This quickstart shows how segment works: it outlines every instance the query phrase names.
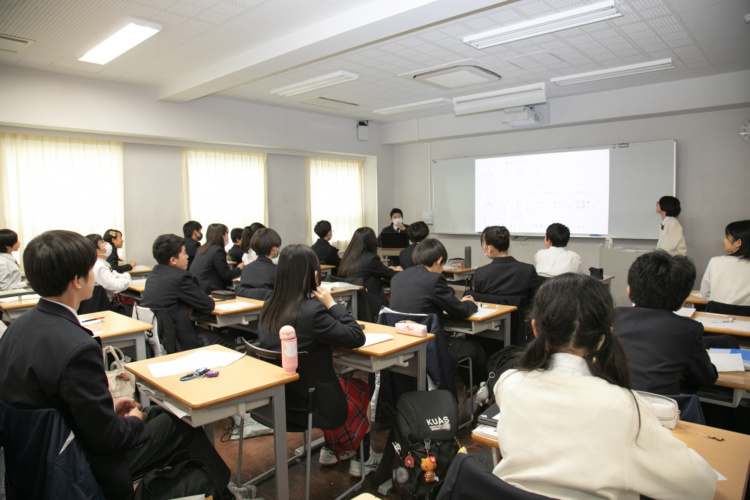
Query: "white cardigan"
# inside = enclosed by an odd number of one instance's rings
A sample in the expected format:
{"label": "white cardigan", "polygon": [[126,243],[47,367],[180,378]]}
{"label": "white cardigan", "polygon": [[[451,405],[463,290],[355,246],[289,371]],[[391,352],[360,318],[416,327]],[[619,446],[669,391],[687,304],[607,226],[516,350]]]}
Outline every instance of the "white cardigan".
{"label": "white cardigan", "polygon": [[660,233],[656,248],[661,249],[667,252],[671,255],[678,255],[687,256],[687,248],[683,232],[682,226],[676,218],[667,216],[663,219],[660,226]]}
{"label": "white cardigan", "polygon": [[131,283],[131,275],[127,273],[119,273],[113,270],[108,262],[101,258],[97,258],[93,269],[94,271],[95,283],[105,289],[111,301],[115,293],[118,293],[128,288]]}
{"label": "white cardigan", "polygon": [[712,258],[709,263],[702,279],[700,290],[704,299],[733,305],[750,306],[750,260],[727,255]]}

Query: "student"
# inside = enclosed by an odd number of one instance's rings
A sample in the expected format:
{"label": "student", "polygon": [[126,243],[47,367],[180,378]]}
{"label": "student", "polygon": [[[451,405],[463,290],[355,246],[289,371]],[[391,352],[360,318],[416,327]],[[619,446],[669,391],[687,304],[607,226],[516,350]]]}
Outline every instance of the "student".
{"label": "student", "polygon": [[217,343],[233,348],[234,340],[220,334],[194,326],[190,319],[190,310],[203,313],[209,313],[214,310],[215,302],[194,283],[192,275],[187,271],[188,259],[182,238],[175,235],[165,234],[156,238],[152,249],[153,255],[158,264],[154,268],[147,279],[141,302],[141,306],[156,310],[166,310],[173,323],[179,350],[186,350]]}
{"label": "student", "polygon": [[231,231],[231,240],[233,243],[233,245],[227,253],[231,261],[237,263],[242,263],[243,252],[241,246],[242,228],[233,228]]}
{"label": "student", "polygon": [[90,234],[85,237],[89,240],[96,250],[97,258],[93,268],[95,283],[103,288],[106,292],[110,303],[114,298],[114,294],[121,292],[129,287],[131,283],[131,275],[126,273],[122,274],[113,270],[108,260],[108,252],[115,247],[106,244],[102,237],[97,234]]}
{"label": "student", "polygon": [[402,268],[405,269],[415,266],[412,256],[417,244],[429,236],[429,229],[426,223],[422,221],[418,221],[409,225],[407,230],[408,236],[412,244],[400,252],[399,257],[399,263]]}
{"label": "student", "polygon": [[251,243],[252,237],[258,229],[265,228],[264,224],[257,222],[255,222],[244,228],[241,239],[241,249],[243,253],[242,262],[246,265],[256,260],[257,259],[257,255],[251,247]]}
{"label": "student", "polygon": [[642,255],[635,260],[628,273],[628,295],[635,307],[617,307],[613,333],[618,337],[626,352],[633,388],[663,395],[677,395],[681,392],[681,382],[687,385],[686,390],[694,391],[700,386],[713,385],[718,375],[702,343],[704,328],[700,322],[675,315],[673,311],[681,308],[691,291],[696,275],[695,266],[687,257],[670,255],[660,249]]}
{"label": "student", "polygon": [[672,255],[680,255],[685,256],[687,253],[686,243],[684,238],[682,226],[676,218],[681,213],[681,208],[679,200],[675,197],[671,196],[662,196],[656,204],[656,213],[660,214],[662,219],[659,236],[656,248],[661,249]]}
{"label": "student", "polygon": [[382,248],[382,234],[387,233],[399,233],[407,231],[408,225],[403,224],[403,213],[401,209],[397,208],[393,208],[390,213],[391,224],[385,227],[378,236],[377,241],[377,246]]}
{"label": "student", "polygon": [[[349,435],[352,445],[344,448],[326,436],[327,445],[321,450],[319,462],[323,465],[333,465],[342,460],[353,458],[350,467],[350,476],[361,477],[357,451],[358,446],[365,446],[365,475],[375,470],[379,462],[379,454],[370,453],[367,408],[369,391],[365,382],[336,374],[332,360],[332,347],[359,348],[365,343],[365,336],[354,318],[341,306],[337,304],[326,289],[319,286],[320,266],[315,253],[305,245],[289,245],[281,252],[275,289],[261,310],[258,335],[261,348],[277,351],[281,349],[279,331],[285,324],[295,327],[298,351],[307,351],[315,368],[315,396],[318,403],[313,414],[313,427],[328,430],[336,429]],[[287,407],[294,406],[294,400],[307,403],[308,393],[300,384],[293,383],[287,386]],[[287,421],[303,426],[307,426],[307,414],[287,410]],[[365,441],[359,442],[367,431]]]}
{"label": "student", "polygon": [[538,251],[535,256],[535,266],[537,274],[544,277],[551,277],[570,272],[576,273],[580,272],[581,262],[581,257],[575,252],[565,249],[570,239],[570,232],[568,227],[560,223],[554,223],[547,227],[544,242],[547,248],[543,250]]}
{"label": "student", "polygon": [[[313,251],[316,253],[321,264],[332,265],[338,267],[341,260],[338,254],[339,249],[334,247],[329,243],[332,238],[332,227],[329,221],[322,220],[317,222],[314,228],[314,232],[319,238],[312,246]],[[330,274],[336,274],[335,272]]]}
{"label": "student", "polygon": [[361,227],[355,231],[342,259],[339,269],[339,276],[346,278],[362,278],[371,306],[373,314],[377,314],[382,306],[387,306],[388,300],[381,286],[381,279],[390,280],[398,271],[402,271],[402,267],[386,267],[381,261],[377,253],[377,242],[374,231],[368,227]]}
{"label": "student", "polygon": [[199,222],[190,220],[183,225],[184,243],[186,253],[188,256],[187,270],[190,270],[192,264],[199,247],[201,246],[200,242],[203,237],[202,230],[202,226]]}
{"label": "student", "polygon": [[631,391],[628,367],[622,347],[611,331],[614,315],[611,295],[595,278],[569,273],[551,279],[541,286],[534,300],[531,323],[535,338],[519,360],[518,367],[502,374],[494,390],[500,413],[497,427],[500,452],[503,458],[492,472],[505,481],[524,490],[558,499],[573,500],[600,498],[638,499],[640,494],[653,498],[712,499],[716,486],[716,474],[706,461],[662,426],[647,403]]}
{"label": "student", "polygon": [[[483,231],[480,237],[485,256],[493,261],[489,264],[476,269],[474,281],[474,297],[489,302],[495,302],[491,296],[520,296],[528,299],[532,297],[539,283],[538,275],[533,265],[520,262],[509,255],[510,233],[504,226],[488,226]],[[478,293],[484,295],[479,297]]]}
{"label": "student", "polygon": [[209,294],[214,290],[223,290],[232,284],[232,280],[240,275],[244,266],[241,262],[233,269],[228,266],[225,247],[228,242],[229,236],[227,225],[215,223],[208,225],[206,236],[206,243],[199,248],[189,272],[198,280],[198,286],[205,294]]}
{"label": "student", "polygon": [[0,232],[0,291],[24,288],[28,286],[22,279],[21,271],[12,253],[20,248],[20,243],[17,233],[9,229],[2,229]]}
{"label": "student", "polygon": [[252,249],[259,257],[243,268],[241,275],[240,286],[245,289],[260,289],[273,290],[276,278],[277,268],[273,261],[278,255],[281,244],[281,238],[275,230],[267,228],[261,228],[254,232],[250,245]]}
{"label": "student", "polygon": [[[24,264],[31,287],[42,297],[37,306],[14,321],[0,340],[0,398],[4,404],[17,408],[32,409],[55,408],[59,411],[81,445],[104,496],[108,499],[131,499],[134,493],[131,474],[145,473],[180,450],[188,450],[186,458],[197,458],[214,464],[225,471],[227,482],[230,473],[201,428],[194,429],[156,405],[144,409],[132,399],[126,398],[113,402],[102,362],[102,347],[92,336],[91,331],[81,326],[75,313],[81,301],[91,297],[94,284],[93,267],[97,255],[89,241],[79,234],[67,231],[48,231],[33,239],[24,251]],[[70,492],[56,491],[56,495],[63,498]]]}
{"label": "student", "polygon": [[720,303],[743,306],[750,306],[750,220],[731,222],[725,229],[724,250],[727,255],[715,257],[710,260],[701,283],[701,293],[706,300]]}
{"label": "student", "polygon": [[132,270],[136,265],[136,261],[131,261],[123,266],[119,265],[120,259],[118,255],[118,249],[122,248],[124,243],[124,239],[121,232],[115,229],[108,229],[102,237],[105,242],[111,246],[111,253],[108,255],[107,260],[113,270],[119,273],[124,273]]}

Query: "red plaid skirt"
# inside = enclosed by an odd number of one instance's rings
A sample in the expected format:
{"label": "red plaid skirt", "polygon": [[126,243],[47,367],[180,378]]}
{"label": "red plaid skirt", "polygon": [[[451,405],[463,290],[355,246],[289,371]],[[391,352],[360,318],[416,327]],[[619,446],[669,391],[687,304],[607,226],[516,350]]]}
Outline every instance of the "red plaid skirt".
{"label": "red plaid skirt", "polygon": [[367,415],[369,400],[369,389],[368,384],[360,380],[344,375],[338,375],[339,381],[346,395],[348,410],[347,420],[342,427],[331,430],[323,430],[325,440],[328,447],[336,454],[345,451],[356,450],[364,437],[369,427]]}

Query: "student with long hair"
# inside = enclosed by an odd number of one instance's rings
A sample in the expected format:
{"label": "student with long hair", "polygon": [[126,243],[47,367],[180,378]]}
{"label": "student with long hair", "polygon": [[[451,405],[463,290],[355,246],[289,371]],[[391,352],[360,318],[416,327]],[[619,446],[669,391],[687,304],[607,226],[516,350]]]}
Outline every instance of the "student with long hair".
{"label": "student with long hair", "polygon": [[661,426],[649,404],[632,392],[627,361],[622,347],[611,331],[614,319],[613,301],[608,291],[592,277],[569,273],[550,279],[537,291],[530,317],[535,338],[520,358],[518,368],[504,372],[494,389],[500,412],[497,428],[502,459],[492,472],[505,481],[527,491],[563,500],[604,498],[637,500],[640,494],[654,498],[676,498],[709,499],[714,495],[717,477],[710,465],[699,455]]}
{"label": "student with long hair", "polygon": [[726,304],[745,306],[750,306],[750,220],[731,222],[725,229],[724,248],[726,255],[714,257],[709,262],[701,283],[701,293],[706,300]]}
{"label": "student with long hair", "polygon": [[680,255],[684,256],[688,253],[682,227],[677,218],[681,211],[680,201],[676,197],[670,196],[662,196],[656,204],[656,212],[660,215],[662,219],[660,226],[659,237],[656,248],[663,250],[672,255]]}
{"label": "student with long hair", "polygon": [[[313,415],[313,427],[336,431],[332,434],[326,432],[327,446],[321,451],[320,464],[327,465],[338,463],[339,459],[353,458],[359,445],[365,446],[365,473],[371,472],[377,467],[378,457],[373,453],[368,460],[369,439],[360,442],[368,431],[367,407],[369,394],[366,383],[349,377],[337,375],[333,367],[332,347],[359,348],[365,343],[365,336],[354,318],[341,306],[336,303],[326,289],[319,286],[320,264],[314,251],[306,245],[291,245],[284,248],[280,255],[275,288],[261,310],[258,337],[262,348],[277,351],[281,348],[279,332],[284,325],[295,327],[298,351],[308,351],[315,370],[315,396],[318,402]],[[293,383],[287,386],[287,406],[295,406],[294,401],[306,402],[308,395],[302,384]],[[287,420],[303,426],[307,424],[307,414],[287,411]],[[355,459],[350,466],[350,474],[356,477],[360,476],[359,464]],[[351,441],[351,446],[342,446],[342,441]],[[349,406],[354,410],[349,417]],[[340,439],[343,433],[348,439]]]}
{"label": "student with long hair", "polygon": [[2,229],[0,232],[0,291],[22,288],[29,286],[23,281],[19,265],[11,253],[20,249],[20,243],[17,233],[9,229]]}
{"label": "student with long hair", "polygon": [[206,234],[206,243],[199,248],[190,270],[191,274],[197,278],[200,289],[205,293],[209,294],[214,290],[224,290],[231,284],[233,279],[240,275],[245,264],[239,263],[233,270],[228,266],[225,247],[229,240],[229,232],[226,225],[217,223],[209,224]]}
{"label": "student with long hair", "polygon": [[102,237],[104,242],[111,246],[111,252],[107,257],[107,261],[113,270],[119,273],[124,273],[132,270],[136,265],[136,261],[131,261],[123,265],[119,265],[120,259],[117,250],[122,248],[124,244],[124,239],[121,231],[114,229],[108,229]]}
{"label": "student with long hair", "polygon": [[399,271],[404,270],[400,267],[386,267],[381,261],[377,253],[377,239],[373,230],[368,227],[361,227],[355,231],[341,261],[338,272],[340,277],[349,278],[362,278],[371,304],[373,314],[377,314],[381,307],[388,304],[388,300],[381,286],[381,278],[389,280]]}

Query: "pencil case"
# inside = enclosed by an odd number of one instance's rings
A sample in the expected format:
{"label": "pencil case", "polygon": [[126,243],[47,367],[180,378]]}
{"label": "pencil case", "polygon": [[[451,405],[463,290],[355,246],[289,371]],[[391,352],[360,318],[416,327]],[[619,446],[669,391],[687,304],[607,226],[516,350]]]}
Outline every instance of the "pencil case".
{"label": "pencil case", "polygon": [[655,415],[658,419],[661,425],[669,429],[674,429],[679,419],[680,411],[677,403],[675,400],[662,395],[655,394],[642,391],[634,391],[643,399],[649,403]]}
{"label": "pencil case", "polygon": [[218,300],[227,300],[236,298],[236,293],[231,291],[223,290],[215,290],[211,292],[211,297]]}
{"label": "pencil case", "polygon": [[421,324],[409,321],[401,321],[395,324],[395,329],[396,333],[404,334],[419,337],[425,337],[427,333],[426,326]]}

